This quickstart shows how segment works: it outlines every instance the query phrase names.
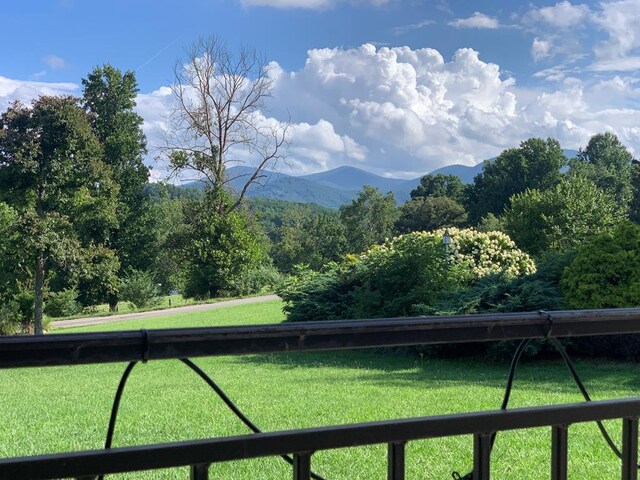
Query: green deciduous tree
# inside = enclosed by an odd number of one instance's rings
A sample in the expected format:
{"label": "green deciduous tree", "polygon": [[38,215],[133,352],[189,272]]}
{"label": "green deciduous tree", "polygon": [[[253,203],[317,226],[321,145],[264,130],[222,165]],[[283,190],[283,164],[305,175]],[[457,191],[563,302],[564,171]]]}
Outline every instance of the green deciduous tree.
{"label": "green deciduous tree", "polygon": [[[109,246],[116,251],[121,267],[121,273],[130,269],[145,270],[150,268],[157,254],[153,212],[148,197],[144,191],[149,175],[149,169],[144,165],[143,157],[146,152],[146,139],[142,129],[143,119],[133,110],[136,104],[135,100],[138,90],[135,75],[131,70],[124,73],[112,66],[108,64],[95,68],[83,81],[83,104],[89,113],[93,130],[103,147],[103,161],[112,168],[114,180],[119,184],[119,193],[117,211],[118,227],[110,233]],[[116,305],[117,298],[112,296],[109,300],[112,307]]]}
{"label": "green deciduous tree", "polygon": [[632,195],[630,205],[630,220],[636,223],[640,223],[640,162],[634,161],[631,168],[631,183]]}
{"label": "green deciduous tree", "polygon": [[599,235],[580,248],[576,257],[563,274],[561,284],[569,306],[573,308],[599,308],[636,307],[640,305],[640,226],[630,223],[624,223],[614,230]]}
{"label": "green deciduous tree", "polygon": [[422,177],[418,186],[410,194],[412,199],[419,197],[447,197],[459,203],[464,202],[466,186],[462,182],[459,177],[454,175],[437,174],[435,175],[429,174]]}
{"label": "green deciduous tree", "polygon": [[340,208],[340,218],[345,228],[348,247],[351,252],[358,252],[366,250],[372,245],[381,243],[392,236],[394,225],[398,215],[398,211],[395,199],[391,192],[384,195],[375,187],[365,185],[359,195],[349,205],[345,205]]}
{"label": "green deciduous tree", "polygon": [[512,197],[511,204],[502,217],[502,221],[506,231],[522,249],[536,256],[548,250],[564,250],[574,248],[592,236],[604,231],[610,231],[623,221],[626,217],[625,209],[618,204],[613,197],[604,192],[588,179],[581,176],[570,175],[554,187],[546,191],[536,190],[528,190]]}
{"label": "green deciduous tree", "polygon": [[609,132],[594,135],[589,141],[586,147],[580,150],[578,157],[571,162],[571,170],[575,173],[587,177],[600,188],[615,198],[617,202],[625,208],[628,208],[632,198],[631,173],[632,155],[619,140],[616,135]]}
{"label": "green deciduous tree", "polygon": [[17,232],[17,225],[18,217],[17,212],[4,202],[0,202],[0,303],[7,300],[12,294],[16,292],[17,268],[18,270],[19,259],[15,257],[16,244],[19,240]]}
{"label": "green deciduous tree", "polygon": [[296,264],[304,264],[315,270],[322,268],[327,262],[339,260],[348,248],[345,235],[345,229],[341,222],[338,214],[333,212],[320,212],[312,213],[304,208],[290,210],[284,217],[282,226],[278,230],[278,240],[273,249],[274,262],[279,269],[284,272],[290,272]]}
{"label": "green deciduous tree", "polygon": [[508,205],[511,196],[529,189],[545,190],[554,186],[561,180],[561,168],[566,164],[567,160],[557,140],[550,138],[546,140],[538,138],[531,138],[521,143],[519,148],[514,148],[503,151],[494,161],[485,161],[482,173],[475,177],[474,182],[468,190],[466,206],[469,213],[469,219],[472,224],[478,223],[480,219],[490,213],[499,216]]}
{"label": "green deciduous tree", "polygon": [[91,240],[106,241],[112,229],[117,227],[115,208],[118,189],[111,177],[110,168],[103,163],[101,147],[92,130],[86,114],[73,97],[41,97],[28,108],[18,103],[12,104],[0,118],[0,201],[5,201],[17,211],[19,228],[22,232],[23,259],[33,273],[35,302],[34,317],[34,329],[37,334],[42,333],[43,298],[48,268],[69,268],[76,266],[81,259],[82,248],[91,248]]}
{"label": "green deciduous tree", "polygon": [[184,261],[186,266],[184,295],[188,297],[201,298],[215,297],[222,291],[230,289],[235,281],[254,266],[260,263],[264,255],[259,233],[252,229],[252,225],[242,210],[219,212],[219,206],[231,200],[227,199],[212,198],[213,192],[208,192],[204,200],[186,202],[184,215],[185,225],[172,241],[176,248],[174,252]]}
{"label": "green deciduous tree", "polygon": [[461,226],[466,222],[467,216],[466,212],[463,206],[453,199],[446,197],[416,197],[403,205],[400,209],[400,216],[396,223],[396,230],[400,233],[405,233],[415,231],[428,231],[435,230],[442,227],[455,226]]}

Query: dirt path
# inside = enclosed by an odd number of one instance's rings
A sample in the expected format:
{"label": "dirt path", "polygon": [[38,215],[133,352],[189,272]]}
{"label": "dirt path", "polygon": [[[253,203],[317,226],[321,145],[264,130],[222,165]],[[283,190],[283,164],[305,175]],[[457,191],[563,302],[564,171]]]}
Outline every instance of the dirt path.
{"label": "dirt path", "polygon": [[51,322],[51,326],[55,328],[60,328],[77,327],[110,323],[146,318],[160,317],[193,312],[209,310],[231,306],[276,300],[280,297],[276,295],[266,295],[264,296],[254,297],[217,302],[217,303],[193,305],[153,311],[97,317],[91,317],[78,319],[57,321]]}

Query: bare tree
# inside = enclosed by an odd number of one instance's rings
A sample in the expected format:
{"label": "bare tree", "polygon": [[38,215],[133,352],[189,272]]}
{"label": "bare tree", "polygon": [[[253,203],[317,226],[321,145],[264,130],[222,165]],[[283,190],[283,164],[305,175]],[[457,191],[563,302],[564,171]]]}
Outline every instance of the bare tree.
{"label": "bare tree", "polygon": [[[287,131],[290,124],[268,119],[262,114],[265,106],[265,100],[272,95],[272,79],[269,74],[269,67],[262,56],[252,49],[242,48],[235,54],[217,36],[200,39],[186,51],[186,59],[177,63],[175,67],[175,80],[173,88],[176,104],[170,115],[170,128],[166,134],[164,150],[168,155],[172,176],[187,171],[195,171],[210,189],[217,191],[229,186],[231,182],[243,176],[242,185],[230,205],[220,205],[220,211],[230,211],[240,205],[250,185],[262,178],[265,167],[273,168],[278,161],[284,159],[287,145]],[[251,165],[252,172],[231,177],[226,173],[229,167],[241,164]]]}

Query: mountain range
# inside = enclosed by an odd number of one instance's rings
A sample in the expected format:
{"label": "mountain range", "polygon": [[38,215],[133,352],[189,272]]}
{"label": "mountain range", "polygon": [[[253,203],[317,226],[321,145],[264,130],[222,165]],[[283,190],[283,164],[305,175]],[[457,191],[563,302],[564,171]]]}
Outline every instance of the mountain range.
{"label": "mountain range", "polygon": [[[289,175],[281,172],[265,171],[259,181],[251,185],[247,192],[247,197],[258,197],[304,203],[312,203],[331,208],[338,208],[355,198],[364,185],[370,185],[384,192],[392,192],[400,205],[410,199],[410,193],[420,182],[420,177],[409,180],[383,177],[352,166],[343,166],[327,171],[301,176]],[[482,172],[483,161],[473,167],[458,164],[450,165],[434,170],[431,174],[444,174],[457,176],[466,184],[472,183],[475,176]],[[251,167],[236,166],[228,169],[227,174],[231,179],[230,186],[237,191],[243,187],[248,175],[254,173]],[[570,159],[578,153],[574,150],[564,150],[565,155]],[[199,188],[203,185],[197,182],[191,182],[182,186]]]}

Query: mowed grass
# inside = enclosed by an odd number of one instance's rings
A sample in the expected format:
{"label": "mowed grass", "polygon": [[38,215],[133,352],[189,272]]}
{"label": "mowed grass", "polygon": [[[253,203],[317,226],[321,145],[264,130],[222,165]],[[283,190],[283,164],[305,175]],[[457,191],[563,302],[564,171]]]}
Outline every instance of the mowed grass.
{"label": "mowed grass", "polygon": [[[249,417],[265,431],[491,409],[500,406],[508,364],[486,363],[478,359],[437,360],[367,351],[356,351],[196,359],[196,363],[209,373]],[[102,448],[113,396],[125,364],[104,365],[0,371],[0,457]],[[178,361],[157,361],[138,365],[133,372],[124,395],[113,446],[163,442],[249,433],[199,378]],[[497,479],[549,479],[550,459],[550,429],[538,429],[499,434],[492,457],[493,477]],[[283,318],[280,302],[276,301],[168,317],[133,321],[65,331],[112,330],[280,322]],[[582,400],[561,362],[553,361],[525,362],[518,372],[510,406],[517,407],[572,402]],[[465,474],[471,467],[472,439],[468,436],[408,443],[407,479],[448,479],[453,469]],[[381,479],[386,476],[386,446],[382,445],[315,453],[312,462],[313,468],[328,480]],[[619,460],[610,452],[593,424],[570,427],[570,479],[619,479]],[[638,365],[624,363],[580,361],[576,364],[594,399],[635,396],[640,386]],[[212,465],[211,478],[234,479],[291,479],[291,468],[280,459],[272,458]],[[115,476],[110,478],[188,479],[187,468]],[[615,439],[620,437],[620,422],[607,423]]]}
{"label": "mowed grass", "polygon": [[204,300],[197,300],[190,298],[186,298],[181,295],[166,295],[157,298],[157,304],[146,308],[137,308],[129,302],[123,301],[118,303],[118,310],[114,312],[110,311],[108,304],[104,304],[96,305],[79,314],[67,317],[54,318],[52,317],[46,317],[50,321],[55,321],[91,317],[105,317],[122,314],[150,311],[163,310],[171,308],[209,303],[216,303],[242,297],[223,297]]}

